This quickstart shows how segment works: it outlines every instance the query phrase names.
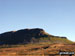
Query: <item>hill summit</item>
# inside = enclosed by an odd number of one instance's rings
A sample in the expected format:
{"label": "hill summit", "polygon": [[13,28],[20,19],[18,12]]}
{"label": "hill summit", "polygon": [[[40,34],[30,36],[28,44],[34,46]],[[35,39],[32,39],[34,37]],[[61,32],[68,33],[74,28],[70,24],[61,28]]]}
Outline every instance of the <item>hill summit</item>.
{"label": "hill summit", "polygon": [[65,37],[54,36],[47,33],[42,29],[38,28],[33,28],[35,29],[22,29],[17,31],[13,31],[7,32],[0,34],[0,44],[22,44],[35,43],[45,42],[56,43],[73,43],[70,41]]}

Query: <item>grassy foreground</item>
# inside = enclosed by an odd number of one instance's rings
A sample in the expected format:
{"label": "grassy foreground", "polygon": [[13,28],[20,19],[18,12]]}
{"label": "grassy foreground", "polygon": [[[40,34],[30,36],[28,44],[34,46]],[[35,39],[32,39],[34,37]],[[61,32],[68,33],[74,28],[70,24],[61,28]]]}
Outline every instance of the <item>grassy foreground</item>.
{"label": "grassy foreground", "polygon": [[[48,55],[52,54],[56,55],[54,54],[59,54],[59,51],[75,51],[75,44],[68,44],[56,43],[52,44],[48,42],[43,42],[41,43],[37,44],[39,43],[34,44],[30,44],[24,45],[20,44],[22,45],[13,45],[9,46],[11,45],[6,45],[0,46],[0,56],[50,56]],[[60,55],[58,55],[58,56],[59,56]]]}

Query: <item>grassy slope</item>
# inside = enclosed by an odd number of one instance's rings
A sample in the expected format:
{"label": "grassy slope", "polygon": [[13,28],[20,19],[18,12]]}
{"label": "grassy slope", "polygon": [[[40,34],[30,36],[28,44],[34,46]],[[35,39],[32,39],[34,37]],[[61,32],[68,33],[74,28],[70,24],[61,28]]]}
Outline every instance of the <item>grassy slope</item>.
{"label": "grassy slope", "polygon": [[53,44],[54,43],[59,43],[70,44],[75,43],[71,41],[66,38],[56,37],[43,37],[45,38],[40,38],[40,41]]}
{"label": "grassy slope", "polygon": [[[69,44],[71,45],[64,44],[66,45],[62,44],[47,44],[46,42],[43,44],[44,43],[34,44],[20,45],[16,45],[18,46],[14,45],[15,46],[17,47],[8,48],[4,48],[0,49],[0,53],[1,55],[5,55],[9,56],[7,55],[13,56],[11,55],[15,56],[19,56],[20,55],[21,56],[27,54],[29,56],[30,56],[31,53],[31,56],[34,56],[32,55],[36,56],[37,53],[38,55],[39,56],[40,56],[39,54],[43,54],[41,56],[42,56],[45,54],[52,54],[57,53],[61,50],[66,51],[68,50],[69,52],[71,50],[72,52],[75,48],[75,45],[73,45]],[[47,47],[49,48],[44,48]]]}
{"label": "grassy slope", "polygon": [[[49,37],[46,37],[46,38],[40,38],[39,40],[43,42],[39,42],[39,43],[30,43],[25,45],[25,44],[18,44],[18,45],[3,45],[3,46],[0,46],[0,56],[44,56],[45,54],[56,54],[59,53],[60,50],[63,50],[63,51],[73,51],[75,49],[75,45],[71,45],[73,42],[67,39],[64,39],[64,38],[57,38],[55,37],[54,38],[52,37],[49,39]],[[59,44],[55,44],[55,43],[59,43]],[[66,45],[63,44],[62,43],[65,43]],[[47,41],[44,41],[44,40],[47,40]],[[50,40],[49,42],[48,40]],[[67,44],[69,44],[68,46]],[[67,43],[67,44],[66,43]],[[40,55],[41,54],[41,55]]]}
{"label": "grassy slope", "polygon": [[50,38],[52,43],[61,43],[68,44],[72,44],[73,42],[67,39],[63,38]]}
{"label": "grassy slope", "polygon": [[32,46],[30,45],[34,46],[38,46],[37,45],[41,46],[42,45],[43,46],[56,43],[57,43],[70,44],[75,43],[67,39],[63,38],[59,37],[61,38],[55,37],[41,37],[40,39],[39,37],[39,42],[35,43],[36,42],[27,44],[22,44],[10,45],[5,45],[5,44],[0,46],[0,48],[9,48],[22,46]]}

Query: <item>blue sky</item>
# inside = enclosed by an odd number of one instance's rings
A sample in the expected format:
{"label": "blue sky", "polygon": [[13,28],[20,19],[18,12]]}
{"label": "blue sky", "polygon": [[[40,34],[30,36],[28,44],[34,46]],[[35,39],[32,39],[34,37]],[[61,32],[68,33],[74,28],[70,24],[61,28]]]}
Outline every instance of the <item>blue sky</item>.
{"label": "blue sky", "polygon": [[29,28],[42,28],[47,32],[50,34],[54,35],[63,36],[69,37],[67,38],[73,41],[75,41],[75,29],[74,31],[75,27],[75,0],[0,0],[0,33],[6,32],[9,31],[22,29]]}

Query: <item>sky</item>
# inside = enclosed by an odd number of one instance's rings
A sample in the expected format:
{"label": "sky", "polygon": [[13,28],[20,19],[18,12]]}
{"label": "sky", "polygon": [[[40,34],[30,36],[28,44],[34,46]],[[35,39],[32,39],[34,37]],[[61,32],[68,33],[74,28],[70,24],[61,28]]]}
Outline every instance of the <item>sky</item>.
{"label": "sky", "polygon": [[0,34],[5,32],[10,31],[22,29],[31,28],[41,28],[43,29],[50,34],[57,36],[66,36],[69,40],[74,41],[75,41],[75,29],[74,31],[75,27],[75,0],[0,0]]}

